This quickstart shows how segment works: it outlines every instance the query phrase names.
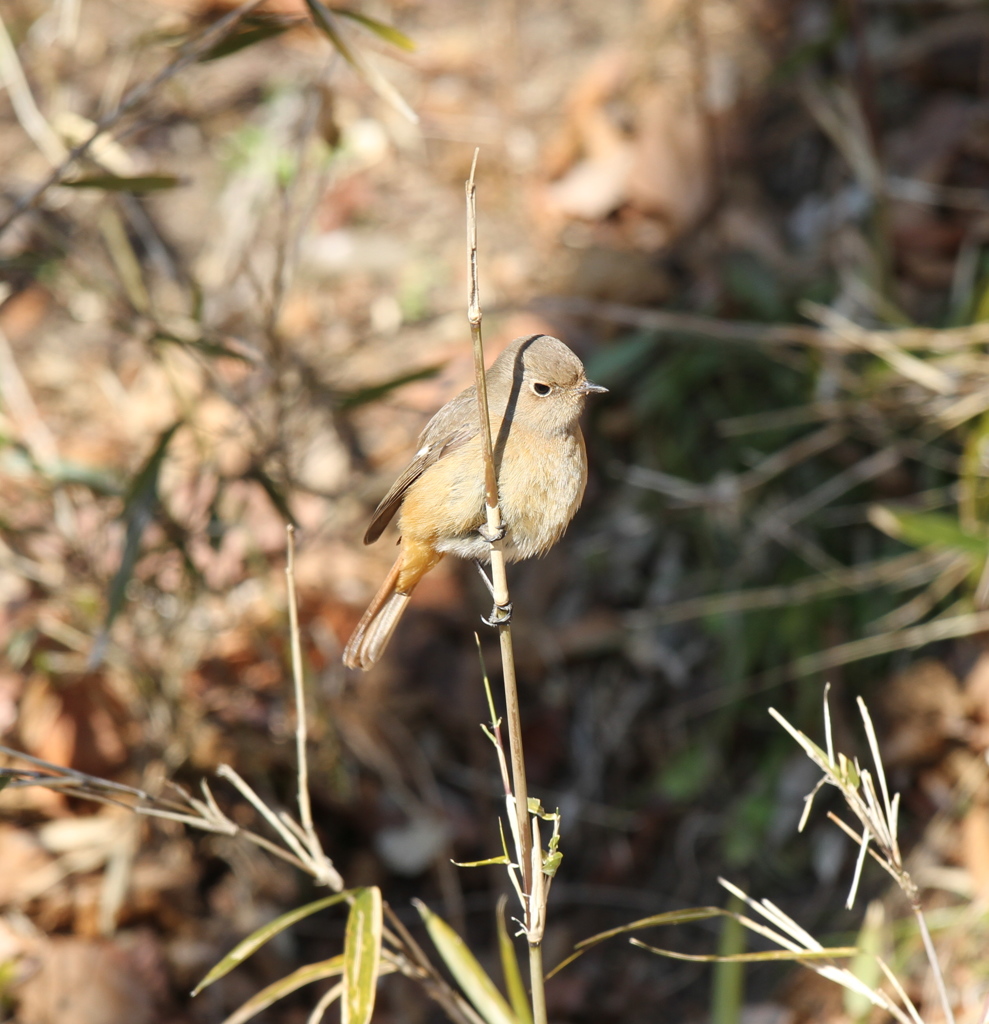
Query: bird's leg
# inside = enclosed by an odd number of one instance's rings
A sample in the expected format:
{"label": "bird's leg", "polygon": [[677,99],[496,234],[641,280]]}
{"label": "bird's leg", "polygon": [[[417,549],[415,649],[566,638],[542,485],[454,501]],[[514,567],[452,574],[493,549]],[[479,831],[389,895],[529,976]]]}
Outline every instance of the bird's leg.
{"label": "bird's leg", "polygon": [[[481,617],[484,623],[493,627],[510,623],[512,614],[512,606],[510,602],[502,607],[495,600],[489,617]],[[478,527],[478,534],[489,544],[493,544],[503,539],[506,534],[506,527],[503,523],[497,531],[490,531],[485,523]],[[481,565],[479,561],[475,561],[478,570],[493,599],[495,598],[495,591],[493,583]]]}
{"label": "bird's leg", "polygon": [[474,559],[473,562],[491,597],[494,598],[495,594],[493,584],[487,573],[478,559]]}
{"label": "bird's leg", "polygon": [[[510,622],[512,614],[512,605],[500,606],[495,603],[489,617],[480,617],[485,624],[493,627]],[[494,586],[479,560],[474,560],[474,564],[493,600],[495,596]]]}

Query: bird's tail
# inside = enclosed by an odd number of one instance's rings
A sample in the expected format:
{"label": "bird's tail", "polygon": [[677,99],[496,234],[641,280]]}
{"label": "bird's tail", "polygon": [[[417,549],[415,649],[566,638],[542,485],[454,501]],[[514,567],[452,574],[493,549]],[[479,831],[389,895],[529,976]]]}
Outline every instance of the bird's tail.
{"label": "bird's tail", "polygon": [[399,592],[396,588],[404,559],[400,555],[352,634],[343,653],[343,662],[347,667],[367,670],[379,660],[410,600],[411,588],[406,592]]}

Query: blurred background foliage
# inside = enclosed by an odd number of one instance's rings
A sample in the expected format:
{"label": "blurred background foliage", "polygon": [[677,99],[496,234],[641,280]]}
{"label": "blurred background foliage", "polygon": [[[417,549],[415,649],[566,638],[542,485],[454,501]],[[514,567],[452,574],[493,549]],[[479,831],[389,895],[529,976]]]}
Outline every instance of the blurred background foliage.
{"label": "blurred background foliage", "polygon": [[[625,0],[621,3],[401,0],[336,8],[313,2],[9,0],[0,15],[0,508],[0,724],[9,747],[153,791],[233,763],[268,800],[290,803],[293,776],[283,588],[284,522],[298,524],[306,660],[314,688],[313,799],[324,844],[350,885],[381,884],[396,908],[411,894],[433,901],[484,952],[501,877],[449,866],[496,852],[497,774],[477,724],[485,715],[472,633],[484,601],[470,572],[445,564],[431,576],[381,670],[353,680],[339,667],[339,648],[393,556],[390,544],[360,548],[365,518],[405,460],[426,417],[471,380],[464,307],[462,183],[478,144],[482,298],[490,355],[516,335],[544,330],[567,340],[611,393],[588,412],[592,479],[581,515],[548,559],[512,573],[531,784],[564,817],[563,867],[555,885],[546,959],[562,958],[574,940],[642,913],[719,900],[719,871],[778,902],[811,931],[856,931],[859,917],[839,911],[855,854],[821,817],[799,841],[793,831],[815,775],[765,713],[770,703],[817,736],[823,681],[831,682],[838,735],[855,694],[864,693],[879,716],[923,880],[943,912],[952,983],[974,1022],[986,984],[981,903],[989,893],[989,702],[986,445],[989,434],[989,106],[989,13],[975,0]],[[3,995],[23,1022],[216,1020],[289,965],[337,951],[340,936],[320,918],[192,1003],[182,994],[237,938],[306,895],[306,884],[229,840],[120,820],[51,792],[7,791],[0,831]],[[705,971],[614,948],[589,955],[550,984],[553,1019],[589,1019],[850,1020],[841,998],[768,967],[749,971],[743,1011],[709,995]],[[52,992],[106,961],[93,1001],[58,1017]],[[421,992],[390,978],[380,1017],[430,1019]],[[917,937],[904,929],[883,939],[908,973]],[[316,999],[303,993],[270,1020],[295,1020]],[[684,949],[712,949],[713,935],[676,935]]]}

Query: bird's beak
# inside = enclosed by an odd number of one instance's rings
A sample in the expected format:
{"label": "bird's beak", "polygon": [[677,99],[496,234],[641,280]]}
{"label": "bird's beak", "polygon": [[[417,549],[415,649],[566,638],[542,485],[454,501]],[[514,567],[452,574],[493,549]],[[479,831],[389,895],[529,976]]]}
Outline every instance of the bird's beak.
{"label": "bird's beak", "polygon": [[577,387],[577,391],[582,394],[597,393],[608,393],[608,388],[594,384],[586,380],[585,380]]}

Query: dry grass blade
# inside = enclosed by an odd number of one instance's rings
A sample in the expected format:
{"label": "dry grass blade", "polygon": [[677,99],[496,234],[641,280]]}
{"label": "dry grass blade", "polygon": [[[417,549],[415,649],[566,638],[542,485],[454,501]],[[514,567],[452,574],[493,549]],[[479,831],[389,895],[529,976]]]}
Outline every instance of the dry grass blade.
{"label": "dry grass blade", "polygon": [[[897,837],[898,827],[899,795],[890,796],[878,741],[870,714],[863,700],[858,697],[858,706],[880,786],[877,795],[871,773],[839,753],[836,760],[831,748],[829,722],[827,727],[829,750],[827,755],[803,733],[793,727],[773,708],[770,713],[797,741],[808,755],[824,771],[824,781],[839,788],[848,808],[858,820],[862,829],[861,835],[830,811],[827,815],[860,846],[847,906],[853,904],[866,854],[871,855],[895,880],[910,902],[934,979],[945,1020],[954,1024],[954,1015],[936,951],[921,907],[918,888],[903,865]],[[917,1015],[911,1006],[911,1016]]]}
{"label": "dry grass blade", "polygon": [[954,558],[951,554],[914,551],[894,557],[839,570],[824,576],[813,576],[795,583],[709,595],[627,613],[624,620],[630,628],[647,628],[651,625],[673,623],[712,615],[791,606],[844,592],[859,592],[881,586],[896,590],[910,589],[939,578]]}
{"label": "dry grass blade", "polygon": [[[593,317],[610,322],[659,332],[699,336],[724,342],[772,347],[793,346],[840,352],[861,351],[861,345],[852,343],[826,329],[800,324],[767,324],[645,308],[618,303],[576,298],[544,299],[537,304],[539,309],[573,315]],[[956,328],[921,328],[907,327],[865,332],[884,338],[897,349],[916,352],[949,353],[989,344],[989,322],[980,322]]]}
{"label": "dry grass blade", "polygon": [[[830,964],[820,964],[815,961],[828,953],[819,943],[785,913],[768,901],[755,901],[740,889],[723,878],[719,878],[719,883],[788,936],[783,944],[790,950],[803,950],[802,957],[797,951],[787,958],[800,960],[810,969],[849,990],[864,996],[872,1005],[882,1008],[902,1024],[910,1024],[910,1018],[881,991],[871,988],[854,975],[850,970]],[[840,955],[855,956],[859,951],[852,947],[850,952],[844,952]],[[751,924],[740,916],[742,923],[751,928]]]}
{"label": "dry grass blade", "polygon": [[674,959],[693,962],[716,963],[744,963],[793,962],[808,963],[818,959],[830,959],[855,956],[858,951],[856,947],[839,947],[832,949],[808,951],[775,950],[723,955],[715,954],[691,954],[655,947],[645,943],[638,939],[632,937],[630,944],[658,955]]}
{"label": "dry grass blade", "polygon": [[839,337],[845,338],[851,343],[881,358],[905,378],[941,395],[950,395],[956,391],[955,381],[946,373],[906,352],[895,344],[888,334],[866,331],[834,310],[814,303],[805,303],[804,307],[809,317],[818,321]]}
{"label": "dry grass blade", "polygon": [[709,506],[735,504],[748,492],[764,485],[776,477],[837,444],[845,437],[846,430],[838,424],[830,424],[813,433],[795,441],[769,456],[752,469],[740,474],[719,476],[712,484],[701,485],[652,469],[629,465],[621,471],[624,479],[630,484],[667,495],[672,499],[671,507]]}

